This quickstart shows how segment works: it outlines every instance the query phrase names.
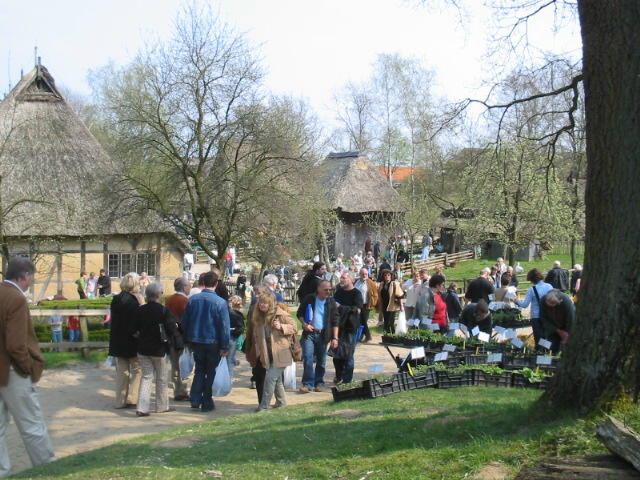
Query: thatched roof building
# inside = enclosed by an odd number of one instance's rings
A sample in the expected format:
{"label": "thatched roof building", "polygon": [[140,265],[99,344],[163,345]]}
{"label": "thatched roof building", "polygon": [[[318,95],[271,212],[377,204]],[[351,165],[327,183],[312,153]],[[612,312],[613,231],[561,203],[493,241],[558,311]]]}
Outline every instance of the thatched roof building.
{"label": "thatched roof building", "polygon": [[406,211],[398,193],[371,164],[366,156],[358,152],[342,152],[340,153],[330,153],[320,166],[320,171],[323,178],[322,183],[332,208],[336,210],[339,220],[336,231],[333,249],[335,254],[343,253],[349,256],[361,250],[367,237],[383,239],[382,229],[387,219],[394,214]]}
{"label": "thatched roof building", "polygon": [[53,276],[57,292],[75,292],[73,282],[81,270],[90,271],[108,267],[111,276],[118,277],[130,270],[152,272],[160,281],[160,272],[171,275],[167,282],[179,274],[184,246],[156,215],[127,216],[113,210],[114,198],[108,194],[113,188],[110,178],[116,167],[110,158],[63,97],[47,69],[38,64],[33,70],[27,73],[0,104],[0,237],[7,242],[11,254],[26,254],[40,259],[39,272],[46,272],[36,281],[42,284],[37,290],[36,299],[50,294],[49,285]]}

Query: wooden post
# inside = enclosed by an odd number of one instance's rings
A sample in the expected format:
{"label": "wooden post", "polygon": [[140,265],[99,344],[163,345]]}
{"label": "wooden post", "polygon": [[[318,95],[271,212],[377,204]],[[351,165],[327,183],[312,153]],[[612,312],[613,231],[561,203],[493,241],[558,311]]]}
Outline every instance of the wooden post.
{"label": "wooden post", "polygon": [[86,316],[80,316],[80,317],[81,341],[84,342],[90,341],[89,340],[88,328]]}

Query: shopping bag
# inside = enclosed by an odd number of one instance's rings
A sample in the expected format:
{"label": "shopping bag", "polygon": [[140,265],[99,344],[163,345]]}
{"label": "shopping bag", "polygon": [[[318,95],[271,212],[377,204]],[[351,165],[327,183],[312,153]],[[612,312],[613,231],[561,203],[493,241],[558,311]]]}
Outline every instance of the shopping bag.
{"label": "shopping bag", "polygon": [[408,329],[405,311],[400,311],[398,317],[398,318],[396,323],[395,334],[406,334]]}
{"label": "shopping bag", "polygon": [[227,357],[222,357],[217,367],[216,368],[214,380],[212,386],[212,397],[223,397],[229,394],[231,390],[232,386],[231,379],[229,372],[227,361]]}
{"label": "shopping bag", "polygon": [[186,347],[183,352],[179,358],[179,366],[181,378],[183,380],[187,378],[190,374],[194,367],[194,361],[192,352]]}
{"label": "shopping bag", "polygon": [[297,390],[296,375],[296,364],[294,360],[289,366],[285,368],[284,373],[284,388],[293,390]]}
{"label": "shopping bag", "polygon": [[116,365],[115,358],[112,356],[107,356],[103,364],[103,367],[112,367]]}

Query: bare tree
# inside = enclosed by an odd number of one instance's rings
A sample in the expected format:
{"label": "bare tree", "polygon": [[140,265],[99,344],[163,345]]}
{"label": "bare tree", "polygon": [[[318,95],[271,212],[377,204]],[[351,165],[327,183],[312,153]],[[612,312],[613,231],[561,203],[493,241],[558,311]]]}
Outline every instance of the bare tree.
{"label": "bare tree", "polygon": [[121,70],[106,67],[98,76],[100,96],[119,139],[114,155],[124,159],[116,188],[120,196],[119,211],[151,210],[179,232],[189,237],[220,265],[227,246],[245,239],[259,225],[261,217],[273,218],[272,214],[290,196],[291,186],[315,160],[316,127],[305,105],[288,98],[265,98],[261,90],[262,73],[252,49],[241,36],[234,33],[208,10],[189,6],[178,18],[173,39],[167,44],[158,44],[140,53],[131,65]]}

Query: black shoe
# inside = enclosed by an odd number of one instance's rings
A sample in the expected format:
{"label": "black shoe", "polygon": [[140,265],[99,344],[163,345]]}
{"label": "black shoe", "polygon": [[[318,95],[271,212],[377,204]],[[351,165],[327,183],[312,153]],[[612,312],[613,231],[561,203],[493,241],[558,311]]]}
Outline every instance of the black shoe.
{"label": "black shoe", "polygon": [[150,413],[140,412],[142,411],[136,411],[136,416],[139,417],[145,417],[150,416]]}
{"label": "black shoe", "polygon": [[191,398],[187,395],[181,395],[183,396],[178,396],[174,397],[174,401],[189,401],[190,399]]}

